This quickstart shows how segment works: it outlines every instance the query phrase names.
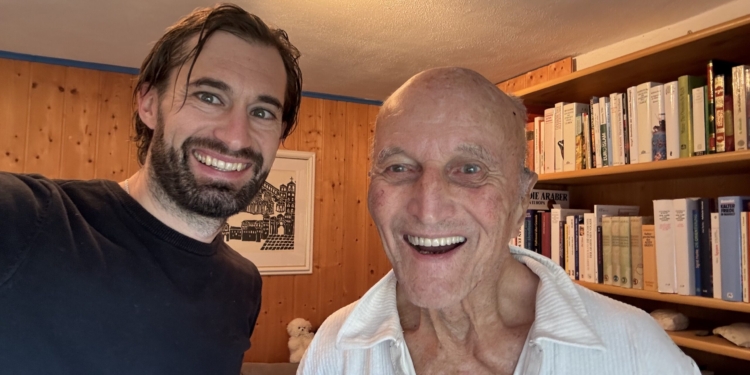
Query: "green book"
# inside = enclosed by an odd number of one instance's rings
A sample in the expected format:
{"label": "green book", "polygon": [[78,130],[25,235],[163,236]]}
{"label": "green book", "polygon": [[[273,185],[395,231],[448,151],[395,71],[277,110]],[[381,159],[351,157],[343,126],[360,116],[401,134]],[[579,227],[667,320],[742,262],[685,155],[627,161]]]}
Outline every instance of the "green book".
{"label": "green book", "polygon": [[693,133],[692,110],[692,89],[706,85],[706,77],[685,75],[678,78],[679,123],[680,145],[680,158],[684,158],[693,156]]}

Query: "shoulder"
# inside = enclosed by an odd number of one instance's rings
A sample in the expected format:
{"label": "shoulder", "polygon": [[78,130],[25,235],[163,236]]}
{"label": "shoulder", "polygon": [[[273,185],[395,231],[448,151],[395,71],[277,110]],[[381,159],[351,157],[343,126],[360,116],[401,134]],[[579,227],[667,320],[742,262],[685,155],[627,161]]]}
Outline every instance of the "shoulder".
{"label": "shoulder", "polygon": [[334,374],[343,372],[343,355],[336,345],[339,332],[359,301],[355,301],[332,314],[325,320],[316,333],[310,345],[306,351],[301,361],[297,374]]}
{"label": "shoulder", "polygon": [[256,265],[252,262],[238,253],[220,239],[217,239],[216,247],[223,258],[222,264],[223,272],[226,272],[231,282],[240,284],[245,291],[252,293],[251,296],[256,297],[259,301],[262,287],[262,278]]}
{"label": "shoulder", "polygon": [[611,355],[622,359],[631,361],[643,372],[659,372],[663,374],[688,374],[697,373],[697,367],[692,359],[683,353],[669,336],[649,314],[638,308],[615,300],[580,286],[576,284],[576,288],[584,303],[591,322]]}

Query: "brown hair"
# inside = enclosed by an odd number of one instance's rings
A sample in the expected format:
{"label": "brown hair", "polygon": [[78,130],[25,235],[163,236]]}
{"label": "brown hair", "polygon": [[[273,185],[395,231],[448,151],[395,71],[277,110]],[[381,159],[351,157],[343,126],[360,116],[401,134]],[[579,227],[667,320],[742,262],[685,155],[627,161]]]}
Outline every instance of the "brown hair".
{"label": "brown hair", "polygon": [[[166,32],[156,43],[142,64],[133,95],[134,100],[138,98],[140,90],[145,87],[147,92],[154,87],[161,96],[166,88],[171,72],[192,58],[186,80],[189,82],[193,67],[206,42],[215,31],[224,31],[251,42],[256,42],[276,48],[281,55],[287,75],[287,79],[282,116],[284,127],[281,139],[285,139],[293,131],[301,100],[302,78],[298,63],[299,51],[291,44],[285,31],[269,27],[258,17],[233,4],[221,4],[211,8],[203,8],[197,9],[169,28]],[[134,112],[135,140],[138,150],[138,162],[144,165],[153,135],[153,131],[141,119],[136,108]],[[198,42],[192,50],[186,52],[185,43],[198,33]]]}

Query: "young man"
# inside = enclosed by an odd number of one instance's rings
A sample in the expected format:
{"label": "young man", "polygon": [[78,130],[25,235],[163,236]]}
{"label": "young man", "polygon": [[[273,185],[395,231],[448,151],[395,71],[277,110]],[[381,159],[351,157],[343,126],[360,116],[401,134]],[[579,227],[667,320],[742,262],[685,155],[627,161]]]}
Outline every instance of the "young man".
{"label": "young man", "polygon": [[653,319],[640,310],[612,300],[573,284],[564,271],[545,257],[507,244],[522,222],[537,175],[523,167],[525,152],[524,123],[526,116],[524,105],[509,97],[476,72],[457,68],[440,68],[418,74],[395,92],[383,105],[376,121],[368,206],[393,269],[358,301],[334,313],[321,326],[300,365],[299,374],[686,374],[700,373],[692,360],[682,353]]}
{"label": "young man", "polygon": [[261,279],[256,267],[224,244],[218,233],[226,219],[248,204],[264,182],[274,160],[279,143],[292,131],[300,101],[301,76],[297,61],[299,54],[282,30],[270,29],[263,21],[234,5],[196,10],[166,31],[144,62],[134,96],[137,101],[135,120],[141,170],[119,184],[108,181],[51,181],[41,176],[0,173],[0,211],[4,219],[0,231],[0,372],[11,374],[239,374],[243,354],[247,349],[261,303]]}

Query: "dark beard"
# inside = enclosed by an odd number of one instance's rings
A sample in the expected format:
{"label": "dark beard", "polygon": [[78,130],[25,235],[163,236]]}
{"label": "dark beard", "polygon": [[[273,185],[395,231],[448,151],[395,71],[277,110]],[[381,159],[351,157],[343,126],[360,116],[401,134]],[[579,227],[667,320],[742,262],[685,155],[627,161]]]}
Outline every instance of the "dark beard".
{"label": "dark beard", "polygon": [[[261,188],[270,171],[268,170],[260,171],[264,161],[262,154],[250,148],[246,148],[238,151],[231,151],[223,143],[213,139],[188,137],[181,146],[181,152],[165,143],[164,138],[164,124],[160,112],[151,145],[150,154],[150,180],[156,181],[162,193],[169,199],[182,209],[205,217],[225,219],[245,209]],[[224,155],[246,159],[251,161],[253,170],[253,178],[246,184],[237,190],[230,184],[218,181],[213,181],[201,184],[197,181],[188,163],[192,157],[190,150],[196,147],[206,148],[220,153]]]}

